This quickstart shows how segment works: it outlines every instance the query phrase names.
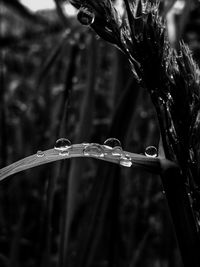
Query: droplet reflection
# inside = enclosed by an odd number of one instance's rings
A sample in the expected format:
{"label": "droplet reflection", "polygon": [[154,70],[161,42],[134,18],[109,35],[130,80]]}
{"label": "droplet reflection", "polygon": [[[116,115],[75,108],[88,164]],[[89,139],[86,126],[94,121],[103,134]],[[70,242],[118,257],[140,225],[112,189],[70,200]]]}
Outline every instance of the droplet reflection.
{"label": "droplet reflection", "polygon": [[69,155],[69,151],[62,151],[58,154],[61,156],[68,156]]}
{"label": "droplet reflection", "polygon": [[145,154],[147,157],[151,157],[154,158],[158,156],[158,152],[156,147],[154,146],[148,146],[145,150]]}
{"label": "droplet reflection", "polygon": [[121,147],[114,147],[112,150],[112,155],[115,156],[120,157],[121,156],[123,152]]}
{"label": "droplet reflection", "polygon": [[64,138],[61,138],[57,140],[55,144],[54,149],[58,150],[59,151],[63,151],[68,149],[71,145],[71,143],[68,139]]}
{"label": "droplet reflection", "polygon": [[43,151],[42,152],[41,150],[37,151],[37,155],[36,153],[37,157],[43,157],[45,155]]}
{"label": "droplet reflection", "polygon": [[95,19],[95,15],[93,11],[87,7],[81,7],[78,12],[77,17],[77,18],[81,24],[88,26],[89,26],[93,23]]}
{"label": "droplet reflection", "polygon": [[128,156],[121,156],[120,161],[120,165],[124,166],[125,167],[131,167],[132,166],[132,162],[130,157]]}
{"label": "droplet reflection", "polygon": [[104,157],[104,152],[100,145],[98,144],[91,144],[87,146],[86,146],[83,152],[85,156],[89,156],[100,157]]}
{"label": "droplet reflection", "polygon": [[121,143],[118,139],[114,138],[109,138],[104,142],[104,146],[111,148],[120,147],[121,147]]}

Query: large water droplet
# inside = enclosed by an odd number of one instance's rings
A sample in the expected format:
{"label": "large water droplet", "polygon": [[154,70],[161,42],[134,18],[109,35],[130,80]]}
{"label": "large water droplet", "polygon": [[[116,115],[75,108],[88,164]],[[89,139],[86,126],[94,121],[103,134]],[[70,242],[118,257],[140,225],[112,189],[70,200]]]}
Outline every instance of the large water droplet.
{"label": "large water droplet", "polygon": [[43,151],[39,150],[38,150],[36,155],[38,156],[36,157],[43,157],[45,155]]}
{"label": "large water droplet", "polygon": [[151,157],[154,158],[158,156],[158,152],[156,147],[154,146],[148,146],[145,150],[145,154],[147,157]]}
{"label": "large water droplet", "polygon": [[95,19],[95,15],[93,11],[87,7],[81,7],[78,12],[77,17],[77,18],[81,24],[88,26],[92,24],[93,23]]}
{"label": "large water droplet", "polygon": [[71,145],[71,143],[68,139],[64,138],[61,138],[57,140],[55,144],[54,149],[58,150],[59,151],[63,151],[68,149]]}
{"label": "large water droplet", "polygon": [[108,148],[112,148],[121,147],[121,143],[118,139],[114,138],[110,138],[108,139],[104,142],[104,146],[106,146]]}
{"label": "large water droplet", "polygon": [[104,157],[104,152],[102,148],[99,144],[91,144],[87,146],[86,146],[83,152],[85,156],[89,156],[100,157]]}
{"label": "large water droplet", "polygon": [[130,157],[128,156],[123,155],[122,157],[121,155],[120,161],[120,165],[127,167],[131,167],[132,165],[132,161]]}

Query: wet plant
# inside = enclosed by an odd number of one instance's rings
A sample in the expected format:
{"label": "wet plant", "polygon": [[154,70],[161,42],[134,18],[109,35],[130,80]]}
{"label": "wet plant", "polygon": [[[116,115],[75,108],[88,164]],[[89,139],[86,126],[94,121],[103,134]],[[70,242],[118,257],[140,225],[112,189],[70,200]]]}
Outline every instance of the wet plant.
{"label": "wet plant", "polygon": [[[89,105],[92,100],[96,74],[93,69],[96,63],[91,58],[87,87],[87,96],[83,102],[81,112],[80,127],[75,139],[75,144],[71,144],[68,139],[60,138],[61,133],[65,126],[69,92],[68,90],[71,86],[72,76],[69,69],[69,83],[66,82],[66,90],[64,107],[65,111],[63,117],[60,111],[62,119],[58,140],[54,148],[46,151],[39,151],[34,155],[12,164],[0,170],[1,180],[20,171],[55,161],[76,157],[90,157],[119,164],[125,167],[133,167],[137,166],[157,174],[161,174],[164,187],[178,235],[178,239],[186,266],[188,262],[194,266],[198,266],[199,258],[195,250],[191,253],[190,244],[199,246],[200,210],[200,184],[199,180],[200,172],[199,164],[200,158],[200,140],[199,136],[200,122],[200,93],[199,88],[200,76],[198,67],[193,60],[189,49],[182,41],[178,43],[177,50],[172,48],[167,35],[165,19],[161,17],[159,3],[152,4],[148,1],[132,1],[124,0],[124,14],[121,18],[114,6],[112,1],[108,0],[97,1],[91,0],[72,0],[70,1],[78,10],[77,20],[82,24],[93,29],[101,38],[119,48],[125,56],[132,72],[132,80],[128,84],[123,96],[119,102],[108,135],[116,137],[107,139],[103,145],[92,143],[87,139],[92,122]],[[110,168],[106,167],[101,178],[101,167],[98,168],[99,173],[93,196],[94,201],[99,200],[91,206],[90,215],[83,228],[84,232],[77,250],[79,254],[75,266],[90,266],[94,257],[100,234],[103,230],[102,225],[105,221],[99,217],[99,212],[105,219],[108,210],[113,212],[112,222],[117,218],[117,207],[114,211],[106,206],[113,201],[114,205],[119,202],[118,187],[119,173],[114,168],[109,177]],[[138,92],[144,89],[149,92],[157,114],[164,151],[164,155],[157,155],[157,149],[152,146],[147,147],[144,156],[124,151],[121,146],[120,139],[124,144],[127,131],[131,131],[131,118],[133,118],[134,108],[130,100],[130,96],[134,98],[134,91],[137,87]],[[63,217],[63,230],[60,245],[62,252],[60,266],[67,266],[66,253],[69,246],[68,240],[70,225],[76,210],[76,198],[70,192],[77,193],[82,168],[77,169],[75,162],[71,167],[68,185],[64,185],[68,190],[65,206],[66,212]],[[55,49],[46,64],[39,80],[39,86],[55,60],[59,55],[59,50],[63,47],[61,42]],[[49,189],[49,202],[48,233],[50,233],[50,223],[55,186],[55,178]],[[113,248],[109,255],[109,266],[113,266],[116,261]],[[117,225],[111,232],[113,239],[110,241],[115,248],[114,235]],[[120,117],[122,110],[128,114],[124,119]],[[79,143],[83,134],[86,143]],[[109,189],[113,190],[113,199],[111,199]],[[137,257],[133,257],[132,264],[137,261]],[[168,178],[173,176],[177,178],[173,181]],[[21,230],[21,222],[19,221],[19,234]],[[122,107],[127,100],[127,107]],[[105,199],[101,200],[105,191]],[[67,34],[62,37],[65,41]],[[130,87],[135,83],[134,88]]]}

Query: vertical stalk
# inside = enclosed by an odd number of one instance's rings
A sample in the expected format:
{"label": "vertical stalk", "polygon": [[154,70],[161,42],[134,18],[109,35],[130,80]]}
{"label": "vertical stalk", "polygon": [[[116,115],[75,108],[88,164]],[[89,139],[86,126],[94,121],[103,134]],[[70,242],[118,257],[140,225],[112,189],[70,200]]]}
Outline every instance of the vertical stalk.
{"label": "vertical stalk", "polygon": [[200,242],[194,218],[192,211],[191,205],[189,201],[184,183],[184,178],[179,168],[174,165],[168,165],[164,159],[163,162],[163,167],[162,165],[163,172],[161,176],[167,199],[170,211],[172,218],[178,241],[179,246],[183,261],[185,267],[200,267],[200,259],[199,255],[200,247]]}
{"label": "vertical stalk", "polygon": [[0,144],[0,159],[1,157],[0,166],[2,167],[6,165],[7,161],[7,144],[6,121],[6,117],[5,98],[5,85],[6,87],[5,80],[5,61],[6,51],[2,51],[1,49],[0,54],[0,130],[1,134],[0,139],[1,137]]}
{"label": "vertical stalk", "polygon": [[[45,250],[42,262],[42,266],[46,267],[50,265],[51,250],[52,238],[52,227],[51,223],[53,207],[55,191],[56,190],[56,186],[60,171],[61,166],[61,162],[54,170],[48,182],[47,189],[47,204],[46,216],[44,225],[46,229],[45,238],[44,242]],[[76,68],[75,69],[75,64],[76,60],[75,60],[77,53],[77,45],[73,45],[70,49],[71,53],[70,54],[69,65],[67,69],[66,81],[65,86],[66,88],[64,98],[64,113],[63,110],[63,105],[61,106],[60,115],[60,119],[61,123],[59,129],[59,135],[65,131],[66,122],[66,118],[68,110],[69,97],[70,91],[72,87],[72,82]]]}

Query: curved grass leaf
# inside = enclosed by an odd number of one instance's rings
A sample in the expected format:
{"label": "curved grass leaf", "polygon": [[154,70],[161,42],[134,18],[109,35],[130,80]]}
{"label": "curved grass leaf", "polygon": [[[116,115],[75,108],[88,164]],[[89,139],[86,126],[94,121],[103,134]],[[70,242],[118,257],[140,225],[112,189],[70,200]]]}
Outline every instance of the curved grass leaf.
{"label": "curved grass leaf", "polygon": [[[133,166],[137,167],[141,167],[153,173],[161,173],[161,168],[162,158],[153,158],[147,157],[143,155],[128,152],[121,150],[120,155],[112,155],[112,149],[108,148],[103,145],[95,144],[84,143],[82,144],[76,144],[69,147],[69,148],[62,152],[55,149],[51,149],[43,151],[38,151],[37,153],[22,159],[7,166],[1,169],[0,170],[0,181],[4,179],[9,176],[22,171],[35,167],[52,162],[65,159],[81,157],[89,157],[102,160],[113,163],[120,164],[121,157],[126,157],[132,162]],[[90,145],[98,147],[102,152],[104,156],[99,156],[91,153],[90,155],[85,154],[84,151]]]}

